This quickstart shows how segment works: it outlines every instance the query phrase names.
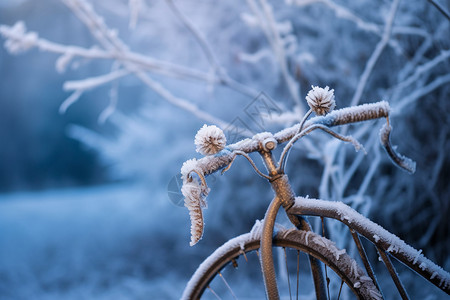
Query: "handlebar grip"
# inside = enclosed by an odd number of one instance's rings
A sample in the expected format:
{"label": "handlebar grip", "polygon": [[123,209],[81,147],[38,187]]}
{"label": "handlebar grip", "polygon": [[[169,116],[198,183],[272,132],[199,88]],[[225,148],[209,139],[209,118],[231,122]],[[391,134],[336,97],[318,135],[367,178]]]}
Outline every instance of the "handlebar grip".
{"label": "handlebar grip", "polygon": [[[365,121],[381,118],[389,116],[390,108],[388,101],[381,101],[376,103],[364,104],[360,105],[336,110],[324,116],[316,117],[310,120],[311,123],[316,124],[322,124],[330,127],[335,126]],[[308,127],[308,121],[306,125]]]}
{"label": "handlebar grip", "polygon": [[[335,110],[326,115],[313,117],[305,123],[304,128],[308,127],[315,124],[319,124],[330,127],[365,121],[381,118],[389,116],[390,108],[388,101],[381,101],[376,103],[364,104]],[[287,128],[275,134],[274,137],[277,141],[280,144],[290,140],[298,131],[300,123],[289,128]]]}

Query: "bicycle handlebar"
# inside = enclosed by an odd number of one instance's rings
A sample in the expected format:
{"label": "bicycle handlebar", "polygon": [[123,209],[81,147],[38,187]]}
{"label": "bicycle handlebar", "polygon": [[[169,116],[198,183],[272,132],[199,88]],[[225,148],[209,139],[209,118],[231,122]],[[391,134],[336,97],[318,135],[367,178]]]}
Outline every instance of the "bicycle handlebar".
{"label": "bicycle handlebar", "polygon": [[[371,120],[389,116],[390,107],[387,101],[381,101],[374,103],[360,105],[336,110],[324,116],[316,116],[305,123],[304,127],[305,129],[312,125],[318,124],[330,127]],[[227,166],[234,159],[233,151],[241,151],[247,153],[257,152],[262,150],[261,141],[265,138],[272,136],[270,133],[261,133],[256,135],[252,138],[248,138],[227,146],[227,147],[216,155],[204,157],[197,161],[198,168],[202,170],[204,175],[209,175]],[[298,131],[300,124],[297,124],[273,134],[273,138],[276,140],[277,144],[281,144],[288,141],[294,137]]]}
{"label": "bicycle handlebar", "polygon": [[[303,131],[299,132],[301,124],[300,123],[280,131],[274,134],[267,132],[257,134],[251,138],[248,138],[227,146],[221,151],[214,155],[206,156],[198,160],[194,159],[186,161],[181,169],[182,177],[183,181],[182,192],[185,197],[185,205],[189,210],[191,221],[191,246],[199,241],[203,233],[203,223],[202,208],[206,206],[206,197],[209,192],[204,176],[211,174],[230,165],[238,154],[243,155],[249,160],[260,175],[269,178],[259,172],[247,154],[259,151],[265,151],[272,150],[276,144],[281,144],[290,141],[286,147],[282,155],[282,160],[285,152],[298,139],[315,129],[321,129],[344,141],[351,141],[357,148],[359,144],[356,140],[350,137],[344,137],[331,131],[330,127],[371,120],[381,118],[386,118],[387,122],[380,131],[380,140],[387,153],[394,163],[401,168],[411,173],[415,173],[415,162],[397,153],[391,145],[390,140],[390,132],[392,128],[389,124],[389,117],[390,107],[387,101],[381,101],[374,103],[361,105],[335,110],[323,116],[317,116],[305,122],[303,127]],[[192,178],[191,173],[195,173],[201,178],[201,184]],[[270,141],[273,147],[266,147]],[[282,172],[284,169],[277,169]]]}

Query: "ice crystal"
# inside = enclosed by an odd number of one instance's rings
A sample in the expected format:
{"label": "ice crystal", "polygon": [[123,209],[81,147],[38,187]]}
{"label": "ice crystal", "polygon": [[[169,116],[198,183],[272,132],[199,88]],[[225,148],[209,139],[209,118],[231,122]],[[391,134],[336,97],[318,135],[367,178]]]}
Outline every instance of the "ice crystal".
{"label": "ice crystal", "polygon": [[204,155],[212,155],[217,153],[224,149],[226,145],[226,139],[225,135],[221,129],[214,125],[208,126],[206,124],[196,133],[195,139],[196,151]]}
{"label": "ice crystal", "polygon": [[329,90],[329,87],[321,88],[317,86],[312,86],[312,89],[308,93],[306,97],[307,102],[310,108],[318,115],[324,115],[330,112],[334,109],[335,105],[334,89]]}
{"label": "ice crystal", "polygon": [[197,160],[194,158],[195,159],[191,159],[184,162],[181,168],[182,179],[185,180],[186,177],[190,175],[188,174],[193,171],[200,171],[201,173],[201,169],[197,166]]}

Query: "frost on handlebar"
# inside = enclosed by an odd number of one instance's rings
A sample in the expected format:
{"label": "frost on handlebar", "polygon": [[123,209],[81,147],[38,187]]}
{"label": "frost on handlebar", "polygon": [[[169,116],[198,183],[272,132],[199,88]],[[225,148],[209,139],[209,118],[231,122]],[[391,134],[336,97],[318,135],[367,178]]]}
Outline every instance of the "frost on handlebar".
{"label": "frost on handlebar", "polygon": [[[212,173],[212,170],[217,170],[229,164],[232,160],[231,152],[227,150],[222,150],[222,154],[217,154],[214,156],[208,156],[199,160],[193,159],[186,161],[183,165],[181,169],[183,184],[181,191],[185,199],[185,206],[188,208],[191,222],[191,238],[190,245],[193,246],[200,240],[203,234],[204,222],[203,220],[202,209],[207,207],[206,197],[210,190],[207,186],[204,176]],[[194,174],[196,174],[199,178],[197,179]]]}
{"label": "frost on handlebar", "polygon": [[388,124],[384,124],[380,131],[380,139],[381,143],[384,147],[389,156],[396,165],[405,170],[411,173],[414,173],[416,169],[416,163],[412,160],[402,155],[397,153],[390,143],[390,134],[392,127]]}
{"label": "frost on handlebar", "polygon": [[[381,101],[376,103],[364,104],[335,110],[326,115],[312,118],[304,124],[304,128],[307,128],[312,125],[319,124],[331,127],[353,123],[389,117],[390,107],[388,101]],[[290,140],[298,131],[300,123],[274,134],[274,136],[278,143],[282,143]]]}
{"label": "frost on handlebar", "polygon": [[[270,137],[280,144],[287,142],[298,134],[301,124],[297,124],[272,135],[271,133],[261,133],[225,147],[226,140],[222,131],[215,126],[202,126],[195,138],[198,152],[208,155],[198,160],[192,159],[185,162],[181,170],[183,183],[182,192],[185,198],[185,205],[189,210],[191,222],[191,246],[196,244],[202,238],[204,225],[202,209],[206,207],[206,197],[209,190],[204,177],[226,167],[231,163],[237,154],[248,153],[264,150],[260,139]],[[390,107],[388,102],[381,101],[376,103],[366,104],[335,110],[325,115],[312,118],[304,123],[303,130],[308,132],[318,128],[326,128],[353,123],[382,118],[387,118],[387,124],[380,130],[380,140],[387,153],[395,164],[401,168],[411,173],[415,172],[415,162],[397,153],[390,143],[390,133],[392,128],[389,124]]]}

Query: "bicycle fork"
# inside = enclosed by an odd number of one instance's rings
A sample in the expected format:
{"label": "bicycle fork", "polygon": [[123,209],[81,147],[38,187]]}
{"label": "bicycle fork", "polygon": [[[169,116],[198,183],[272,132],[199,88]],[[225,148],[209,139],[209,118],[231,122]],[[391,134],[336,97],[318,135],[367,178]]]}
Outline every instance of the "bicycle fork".
{"label": "bicycle fork", "polygon": [[[295,200],[295,196],[290,185],[286,174],[279,174],[275,166],[273,158],[270,152],[263,152],[261,153],[271,178],[270,183],[275,193],[275,197],[270,204],[268,209],[265,214],[260,246],[261,252],[260,261],[261,259],[262,272],[267,296],[269,300],[279,300],[279,295],[276,279],[272,248],[272,240],[276,217],[281,206],[286,210],[294,204]],[[325,281],[322,269],[322,263],[308,254],[316,292],[318,299],[327,299],[326,295]],[[288,215],[289,219],[297,228],[302,230],[311,231],[311,228],[307,220],[300,216],[292,215]]]}

